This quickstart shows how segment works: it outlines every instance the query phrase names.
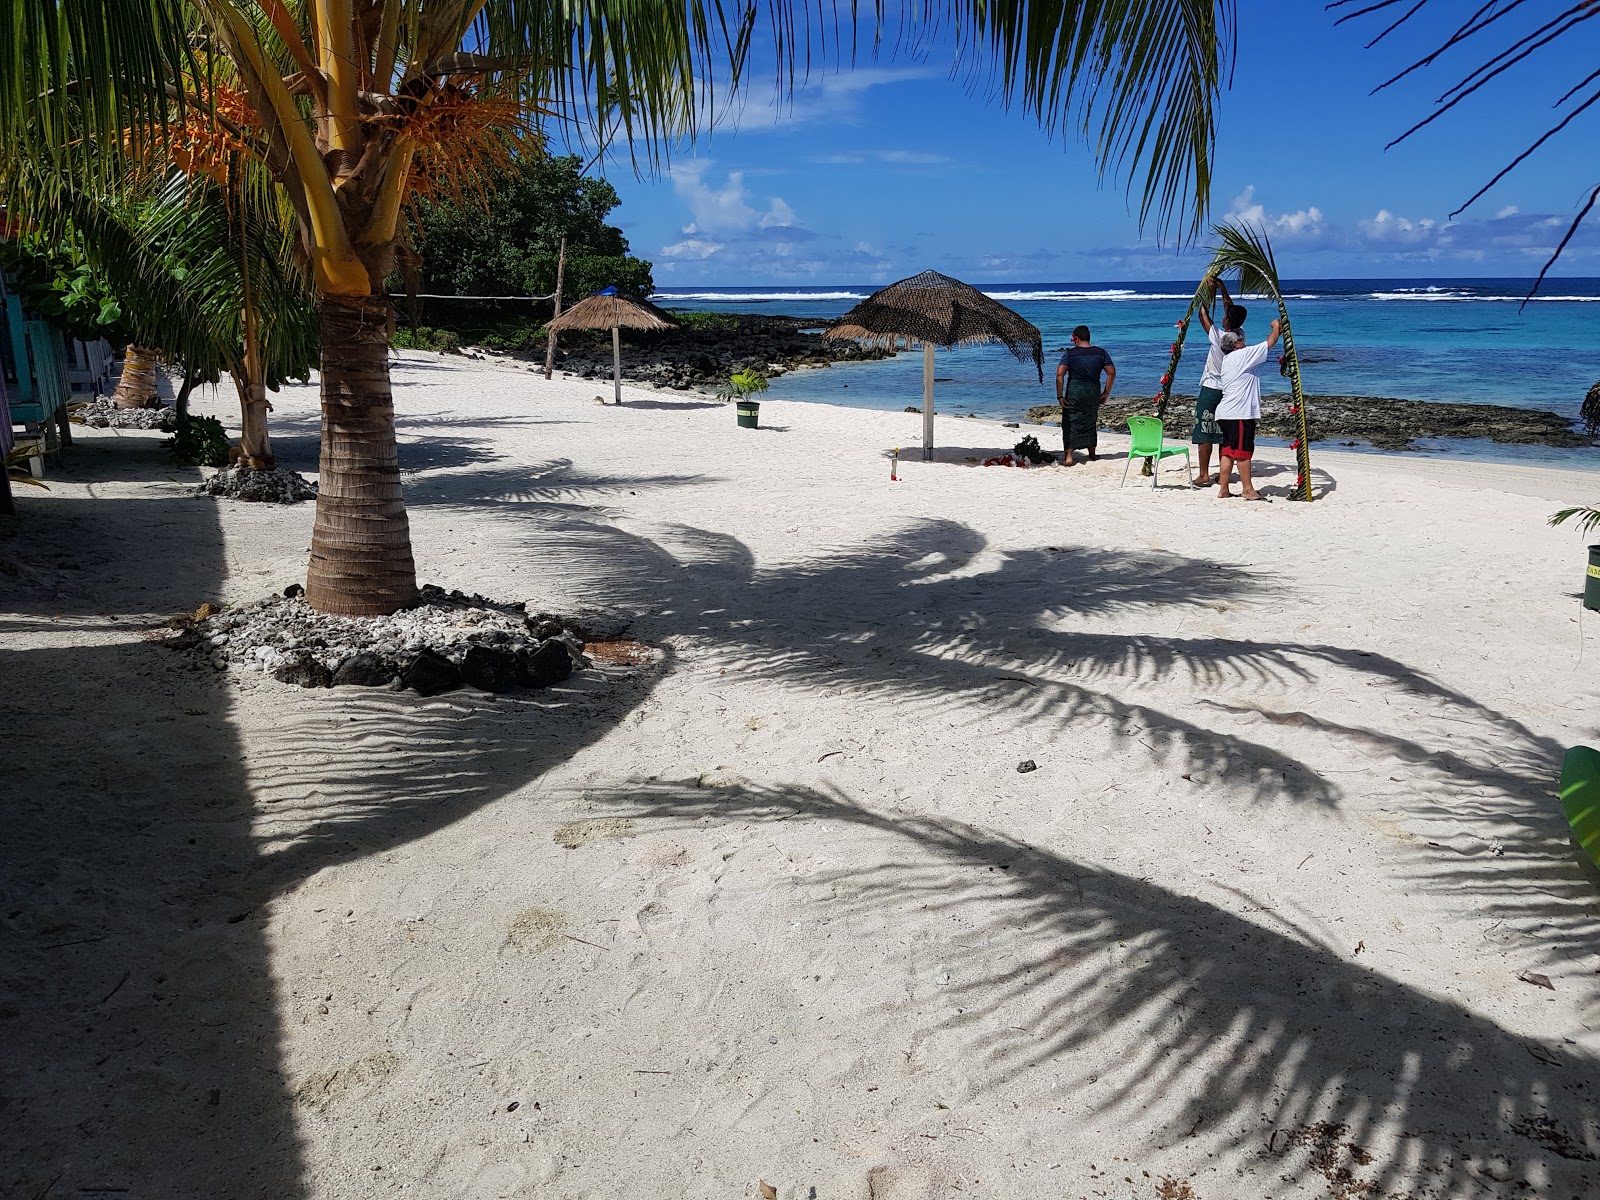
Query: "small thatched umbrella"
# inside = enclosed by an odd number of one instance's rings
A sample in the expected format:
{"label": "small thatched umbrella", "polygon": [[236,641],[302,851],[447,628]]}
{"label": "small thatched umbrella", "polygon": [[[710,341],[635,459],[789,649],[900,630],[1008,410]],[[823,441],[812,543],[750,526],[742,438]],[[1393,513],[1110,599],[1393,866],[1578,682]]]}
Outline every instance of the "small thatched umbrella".
{"label": "small thatched umbrella", "polygon": [[1000,342],[1021,361],[1033,360],[1043,383],[1041,331],[1013,311],[969,285],[930,269],[877,291],[839,319],[838,323],[825,330],[822,336],[898,348],[901,343],[920,343],[924,351],[923,392],[923,458],[930,461],[933,456],[934,346],[951,347]]}
{"label": "small thatched umbrella", "polygon": [[547,328],[553,331],[610,329],[612,334],[614,375],[615,403],[621,404],[620,361],[620,328],[657,330],[677,327],[677,322],[666,312],[647,302],[634,301],[618,294],[614,287],[609,287],[588,297],[548,323]]}

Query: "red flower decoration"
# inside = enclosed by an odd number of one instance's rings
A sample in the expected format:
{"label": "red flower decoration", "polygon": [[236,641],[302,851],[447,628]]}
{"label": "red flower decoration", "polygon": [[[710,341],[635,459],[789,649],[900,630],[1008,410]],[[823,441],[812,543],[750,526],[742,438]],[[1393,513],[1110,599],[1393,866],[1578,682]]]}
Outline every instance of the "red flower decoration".
{"label": "red flower decoration", "polygon": [[1161,382],[1164,388],[1170,385],[1171,381],[1171,377],[1169,373],[1168,375],[1163,375]]}

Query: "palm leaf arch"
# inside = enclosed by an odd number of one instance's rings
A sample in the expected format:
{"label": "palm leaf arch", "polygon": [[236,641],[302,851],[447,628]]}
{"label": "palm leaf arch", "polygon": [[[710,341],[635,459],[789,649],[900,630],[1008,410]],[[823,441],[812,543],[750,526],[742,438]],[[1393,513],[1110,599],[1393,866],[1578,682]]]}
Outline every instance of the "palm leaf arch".
{"label": "palm leaf arch", "polygon": [[[1265,233],[1241,224],[1224,222],[1213,227],[1212,259],[1205,278],[1230,274],[1238,275],[1237,293],[1270,296],[1278,309],[1283,350],[1282,371],[1291,380],[1291,413],[1296,423],[1296,436],[1293,442],[1298,470],[1292,498],[1309,502],[1314,499],[1311,483],[1309,427],[1299,365],[1287,305],[1269,238]],[[1209,301],[1209,290],[1203,281],[1178,325],[1178,334],[1172,345],[1168,364],[1157,399],[1157,416],[1164,421],[1189,326],[1198,308]]]}

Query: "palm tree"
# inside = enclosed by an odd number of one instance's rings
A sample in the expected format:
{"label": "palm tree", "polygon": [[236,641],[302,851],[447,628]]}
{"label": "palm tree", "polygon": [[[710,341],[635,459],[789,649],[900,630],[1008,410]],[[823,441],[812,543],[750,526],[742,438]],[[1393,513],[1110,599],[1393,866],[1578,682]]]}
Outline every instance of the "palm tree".
{"label": "palm tree", "polygon": [[117,301],[119,325],[131,336],[117,399],[118,407],[138,407],[155,391],[154,371],[161,360],[182,364],[187,387],[228,374],[237,388],[241,409],[240,463],[262,470],[274,466],[266,418],[266,391],[291,378],[305,378],[318,358],[317,327],[306,280],[289,255],[288,215],[280,211],[273,192],[172,170],[157,179],[146,175],[132,189],[105,189],[81,178],[68,186],[22,155],[2,167],[8,211],[22,218],[35,245],[69,247],[75,260],[85,262]]}
{"label": "palm tree", "polygon": [[[702,106],[745,81],[758,11],[767,13],[779,87],[792,88],[812,56],[811,37],[854,46],[859,4],[821,4],[822,33],[813,35],[811,5],[787,0],[739,4],[577,0],[560,4],[473,0],[13,0],[10,19],[0,22],[0,137],[37,122],[60,158],[85,141],[186,155],[192,141],[222,138],[268,167],[296,214],[300,248],[310,265],[321,332],[322,449],[306,597],[320,611],[377,616],[407,605],[415,596],[415,571],[399,476],[387,352],[392,314],[382,288],[394,264],[402,210],[409,198],[476,189],[488,157],[537,139],[533,122],[546,114],[605,113],[638,161],[657,162],[673,139],[694,135]],[[946,20],[908,3],[903,10],[903,42],[914,47],[941,33],[959,46],[957,69],[1054,129],[1065,124],[1086,137],[1104,171],[1138,180],[1140,219],[1193,235],[1208,209],[1214,109],[1231,54],[1235,0],[1089,0],[1072,6],[969,0],[944,5]],[[881,2],[862,14],[876,33],[894,35]],[[70,111],[82,112],[86,128],[73,128]]]}

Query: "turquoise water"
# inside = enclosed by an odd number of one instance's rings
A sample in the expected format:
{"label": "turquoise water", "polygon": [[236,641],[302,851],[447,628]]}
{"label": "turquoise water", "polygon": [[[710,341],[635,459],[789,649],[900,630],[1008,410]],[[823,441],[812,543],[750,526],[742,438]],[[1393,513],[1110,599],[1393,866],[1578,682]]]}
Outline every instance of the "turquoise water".
{"label": "turquoise water", "polygon": [[[1600,378],[1600,279],[1548,280],[1540,296],[1522,305],[1531,279],[1410,280],[1297,280],[1285,283],[1307,393],[1505,404],[1576,416],[1587,390]],[[1031,405],[1053,402],[1053,369],[1074,325],[1087,324],[1118,364],[1116,395],[1157,394],[1171,340],[1193,292],[1193,283],[1144,282],[1070,285],[999,285],[983,288],[1041,329],[1046,354],[1045,381],[1000,348],[978,347],[937,353],[938,408],[1014,421]],[[886,361],[793,372],[774,381],[769,396],[892,410],[921,402],[921,353]],[[654,299],[668,309],[785,314],[827,322],[870,294],[871,287],[665,288]],[[1426,451],[1514,461],[1549,461],[1600,468],[1600,447],[1564,451],[1473,442],[1428,443]],[[1190,342],[1174,390],[1195,392],[1203,358]],[[1246,328],[1255,338],[1264,335],[1275,308],[1263,300],[1242,298],[1251,312]],[[1287,390],[1286,383],[1268,372],[1266,391]]]}

